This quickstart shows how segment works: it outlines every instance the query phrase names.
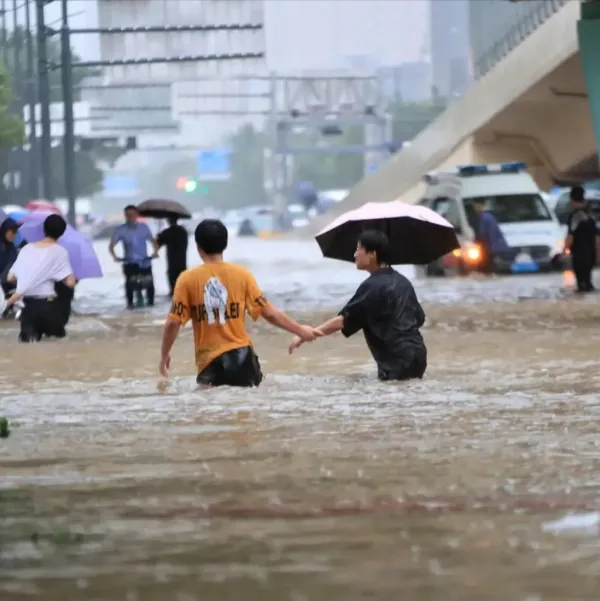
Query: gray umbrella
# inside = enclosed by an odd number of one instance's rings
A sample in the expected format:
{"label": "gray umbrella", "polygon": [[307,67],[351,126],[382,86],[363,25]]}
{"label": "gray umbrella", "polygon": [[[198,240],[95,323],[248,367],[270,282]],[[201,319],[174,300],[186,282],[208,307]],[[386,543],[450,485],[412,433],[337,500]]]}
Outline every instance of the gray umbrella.
{"label": "gray umbrella", "polygon": [[166,219],[175,217],[185,219],[190,219],[192,214],[181,204],[175,201],[164,199],[149,199],[138,205],[137,209],[140,216],[158,219]]}

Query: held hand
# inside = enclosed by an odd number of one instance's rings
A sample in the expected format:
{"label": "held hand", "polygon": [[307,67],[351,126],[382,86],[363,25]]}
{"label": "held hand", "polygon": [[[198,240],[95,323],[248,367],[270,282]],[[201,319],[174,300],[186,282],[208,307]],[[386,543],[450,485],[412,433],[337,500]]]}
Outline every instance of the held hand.
{"label": "held hand", "polygon": [[303,342],[311,342],[315,340],[319,337],[323,336],[323,333],[321,331],[310,326],[304,325],[302,328],[302,332],[299,336]]}
{"label": "held hand", "polygon": [[168,372],[170,368],[170,363],[171,359],[170,355],[162,356],[159,365],[159,369],[160,373],[163,377],[168,378],[169,374]]}
{"label": "held hand", "polygon": [[291,354],[301,346],[302,346],[303,342],[298,336],[295,336],[292,341],[288,349],[289,354]]}
{"label": "held hand", "polygon": [[7,299],[6,304],[7,308],[8,307],[23,299],[24,298],[24,294],[20,293],[14,293],[11,297]]}

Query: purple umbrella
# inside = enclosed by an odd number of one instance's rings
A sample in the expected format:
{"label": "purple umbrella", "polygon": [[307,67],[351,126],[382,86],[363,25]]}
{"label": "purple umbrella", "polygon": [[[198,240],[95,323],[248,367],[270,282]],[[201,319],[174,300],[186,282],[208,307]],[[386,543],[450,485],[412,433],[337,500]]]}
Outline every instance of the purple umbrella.
{"label": "purple umbrella", "polygon": [[50,211],[44,210],[34,210],[36,211],[25,212],[25,214],[19,219],[19,223],[24,223],[32,221],[35,222],[39,222],[43,223],[46,217],[56,214],[56,213]]}
{"label": "purple umbrella", "polygon": [[[68,224],[65,233],[57,242],[68,251],[69,257],[75,278],[78,280],[94,278],[99,278],[103,276],[102,270],[91,240],[73,228]],[[19,227],[19,232],[26,241],[30,243],[36,242],[44,239],[43,226],[44,221],[48,215],[44,214],[38,220],[28,219]]]}

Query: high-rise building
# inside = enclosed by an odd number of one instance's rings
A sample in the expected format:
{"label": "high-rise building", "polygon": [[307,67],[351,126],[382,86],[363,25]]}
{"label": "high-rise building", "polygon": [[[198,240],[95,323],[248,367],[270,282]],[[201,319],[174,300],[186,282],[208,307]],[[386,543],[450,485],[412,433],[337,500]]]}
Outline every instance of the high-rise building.
{"label": "high-rise building", "polygon": [[380,68],[378,71],[383,90],[387,97],[394,101],[403,102],[424,102],[430,100],[432,96],[431,91],[431,66],[429,62],[424,61],[405,62],[397,66]]}
{"label": "high-rise building", "polygon": [[[469,0],[430,0],[430,33],[432,84],[434,94],[440,97],[449,99],[461,96],[470,84],[471,80],[470,58],[469,21]],[[481,0],[477,0],[473,3],[477,3]]]}

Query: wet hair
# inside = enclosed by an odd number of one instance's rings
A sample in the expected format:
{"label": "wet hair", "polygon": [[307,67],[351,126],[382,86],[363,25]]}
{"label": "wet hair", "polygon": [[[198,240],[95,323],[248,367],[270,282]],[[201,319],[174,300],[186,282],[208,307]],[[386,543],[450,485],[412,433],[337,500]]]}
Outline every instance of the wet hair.
{"label": "wet hair", "polygon": [[570,193],[570,198],[572,201],[579,202],[584,202],[585,200],[585,192],[583,187],[581,186],[575,186],[571,188]]}
{"label": "wet hair", "polygon": [[128,205],[124,208],[124,212],[126,212],[132,210],[137,212],[138,209],[137,208],[135,205],[130,205],[132,204]]}
{"label": "wet hair", "polygon": [[67,224],[63,218],[59,215],[54,214],[49,216],[44,220],[43,227],[44,237],[50,238],[54,240],[58,240],[65,232]]}
{"label": "wet hair", "polygon": [[0,238],[4,238],[5,234],[9,232],[17,233],[19,227],[16,221],[11,218],[6,218],[0,225]]}
{"label": "wet hair", "polygon": [[214,219],[204,219],[198,225],[195,230],[195,241],[198,248],[208,255],[222,254],[227,247],[228,243],[228,232],[227,228],[220,220]]}
{"label": "wet hair", "polygon": [[365,230],[358,236],[358,244],[367,252],[371,252],[375,253],[377,264],[390,263],[390,242],[388,236],[383,232],[379,230]]}

